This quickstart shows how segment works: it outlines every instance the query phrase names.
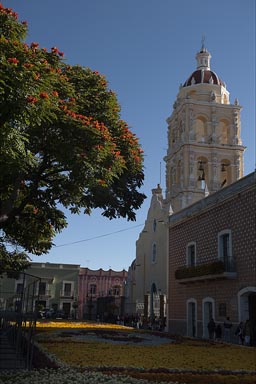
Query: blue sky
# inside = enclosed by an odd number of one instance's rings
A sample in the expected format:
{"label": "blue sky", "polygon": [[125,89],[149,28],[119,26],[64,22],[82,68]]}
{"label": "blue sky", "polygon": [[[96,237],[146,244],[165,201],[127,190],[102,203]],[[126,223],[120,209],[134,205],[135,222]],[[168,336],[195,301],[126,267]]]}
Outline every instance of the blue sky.
{"label": "blue sky", "polygon": [[205,46],[212,55],[211,67],[227,85],[232,104],[237,97],[243,108],[241,114],[243,143],[247,148],[244,158],[244,175],[253,172],[255,164],[255,0],[72,0],[1,0],[4,6],[13,8],[19,15],[20,20],[27,20],[29,25],[28,43],[35,41],[47,49],[56,46],[65,53],[65,59],[70,64],[79,64],[105,74],[110,88],[116,92],[122,109],[121,117],[126,120],[134,133],[138,136],[145,154],[145,182],[142,190],[148,197],[138,213],[136,222],[128,222],[124,219],[110,221],[102,217],[98,211],[89,216],[68,216],[69,227],[55,238],[55,247],[46,255],[33,257],[33,261],[79,264],[84,267],[120,270],[128,268],[136,254],[136,242],[145,222],[151,197],[151,190],[160,182],[165,191],[165,164],[163,160],[167,147],[167,126],[166,119],[172,114],[172,109],[179,87],[196,68],[195,56],[201,45],[202,35],[205,35]]}

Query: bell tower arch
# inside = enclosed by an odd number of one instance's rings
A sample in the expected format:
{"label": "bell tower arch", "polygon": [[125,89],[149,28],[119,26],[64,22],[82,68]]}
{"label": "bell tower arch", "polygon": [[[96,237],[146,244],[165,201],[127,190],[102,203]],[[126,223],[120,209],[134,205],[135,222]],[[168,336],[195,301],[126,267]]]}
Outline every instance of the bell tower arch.
{"label": "bell tower arch", "polygon": [[197,68],[180,87],[171,116],[167,119],[168,129],[168,147],[167,154],[164,159],[166,163],[166,198],[175,212],[220,189],[234,182],[243,176],[243,153],[245,148],[242,144],[241,137],[240,106],[236,98],[233,105],[229,100],[229,94],[226,85],[210,67],[211,56],[202,43],[201,50],[196,54]]}

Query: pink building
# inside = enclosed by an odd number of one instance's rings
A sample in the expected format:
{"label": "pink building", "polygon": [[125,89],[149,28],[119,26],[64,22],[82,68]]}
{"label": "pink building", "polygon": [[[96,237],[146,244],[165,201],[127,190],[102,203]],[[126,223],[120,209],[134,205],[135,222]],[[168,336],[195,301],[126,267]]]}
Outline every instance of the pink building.
{"label": "pink building", "polygon": [[84,319],[93,320],[97,319],[101,321],[109,321],[115,318],[124,316],[124,284],[127,278],[127,270],[117,271],[110,269],[106,271],[102,269],[96,270],[91,270],[87,268],[80,268],[78,287],[78,319]]}

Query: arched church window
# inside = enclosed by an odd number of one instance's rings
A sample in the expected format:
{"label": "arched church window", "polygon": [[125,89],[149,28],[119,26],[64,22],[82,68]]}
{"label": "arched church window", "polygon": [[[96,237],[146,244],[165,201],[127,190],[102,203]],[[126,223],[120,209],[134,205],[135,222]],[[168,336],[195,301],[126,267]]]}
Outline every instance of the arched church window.
{"label": "arched church window", "polygon": [[229,144],[229,127],[228,129],[229,124],[227,120],[223,119],[224,120],[220,120],[217,129],[217,140],[219,143],[224,145]]}
{"label": "arched church window", "polygon": [[221,185],[220,186],[221,188],[226,186],[230,184],[231,182],[231,172],[230,161],[226,159],[222,159],[220,163],[220,181]]}
{"label": "arched church window", "polygon": [[208,176],[208,159],[204,157],[199,157],[197,160],[198,166],[197,170],[198,176],[198,188],[204,190],[207,184]]}
{"label": "arched church window", "polygon": [[196,117],[194,128],[195,126],[195,131],[196,141],[199,142],[205,142],[206,140],[207,135],[206,120],[204,117],[198,117],[197,119]]}

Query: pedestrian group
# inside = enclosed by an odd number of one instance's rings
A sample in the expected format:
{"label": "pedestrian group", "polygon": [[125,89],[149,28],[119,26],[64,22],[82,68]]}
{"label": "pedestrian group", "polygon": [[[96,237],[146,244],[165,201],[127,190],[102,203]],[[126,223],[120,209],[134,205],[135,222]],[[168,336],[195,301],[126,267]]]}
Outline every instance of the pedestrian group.
{"label": "pedestrian group", "polygon": [[[238,339],[238,343],[241,345],[245,345],[250,346],[251,344],[251,328],[249,319],[247,319],[245,323],[241,321],[235,330],[234,334]],[[216,325],[216,324],[213,318],[211,318],[207,326],[210,340],[216,339],[217,340],[221,340],[222,338],[222,328],[220,324]],[[229,317],[227,317],[224,322],[223,325],[223,338],[225,342],[231,342],[231,338],[232,334],[231,330],[233,326],[233,325]]]}

